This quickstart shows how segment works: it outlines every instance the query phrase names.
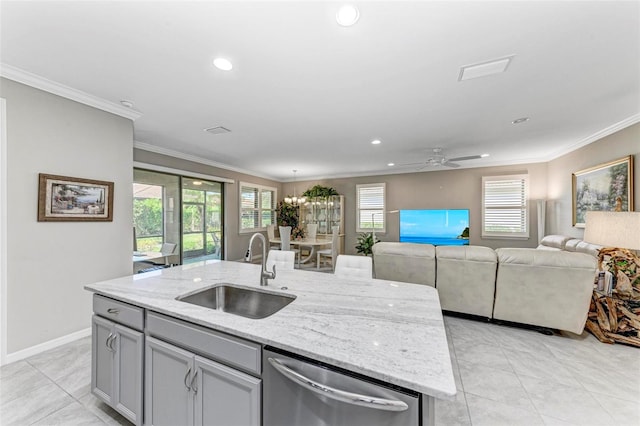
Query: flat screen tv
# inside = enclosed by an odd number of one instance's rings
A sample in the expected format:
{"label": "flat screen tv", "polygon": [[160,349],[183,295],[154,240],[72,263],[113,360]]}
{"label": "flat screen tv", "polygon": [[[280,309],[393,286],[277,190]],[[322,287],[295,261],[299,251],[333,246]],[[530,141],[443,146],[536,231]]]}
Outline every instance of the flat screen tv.
{"label": "flat screen tv", "polygon": [[400,242],[406,242],[439,245],[469,245],[469,209],[431,209],[429,210],[400,210],[400,230],[399,234]]}

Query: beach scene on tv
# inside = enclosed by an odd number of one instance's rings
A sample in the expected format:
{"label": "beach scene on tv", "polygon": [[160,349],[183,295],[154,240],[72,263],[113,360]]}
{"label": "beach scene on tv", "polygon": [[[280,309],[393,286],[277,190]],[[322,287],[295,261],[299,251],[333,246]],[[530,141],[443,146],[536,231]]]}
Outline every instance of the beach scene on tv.
{"label": "beach scene on tv", "polygon": [[400,210],[400,242],[419,243],[436,245],[469,245],[469,210],[461,209],[445,209],[435,210],[432,209],[428,210]]}

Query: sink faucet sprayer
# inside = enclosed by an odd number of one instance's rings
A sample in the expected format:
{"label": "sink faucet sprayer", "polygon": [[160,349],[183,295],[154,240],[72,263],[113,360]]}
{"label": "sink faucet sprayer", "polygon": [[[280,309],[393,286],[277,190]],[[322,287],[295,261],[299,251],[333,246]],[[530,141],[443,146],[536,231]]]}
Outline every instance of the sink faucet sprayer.
{"label": "sink faucet sprayer", "polygon": [[250,262],[252,257],[252,245],[256,237],[260,238],[262,245],[262,251],[260,283],[261,286],[268,286],[268,279],[274,279],[276,276],[276,266],[274,263],[272,272],[267,270],[266,265],[267,255],[266,248],[267,246],[265,237],[260,233],[254,233],[251,238],[249,244],[245,257],[245,262]]}

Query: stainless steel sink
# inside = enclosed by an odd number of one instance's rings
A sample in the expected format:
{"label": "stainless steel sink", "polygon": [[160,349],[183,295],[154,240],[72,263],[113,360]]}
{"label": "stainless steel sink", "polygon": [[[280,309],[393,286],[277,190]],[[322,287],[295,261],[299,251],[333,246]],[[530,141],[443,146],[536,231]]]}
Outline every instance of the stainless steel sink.
{"label": "stainless steel sink", "polygon": [[185,302],[253,319],[261,319],[269,316],[279,311],[293,301],[296,297],[292,295],[271,293],[259,290],[242,287],[227,283],[223,283],[191,294],[177,297],[176,299]]}

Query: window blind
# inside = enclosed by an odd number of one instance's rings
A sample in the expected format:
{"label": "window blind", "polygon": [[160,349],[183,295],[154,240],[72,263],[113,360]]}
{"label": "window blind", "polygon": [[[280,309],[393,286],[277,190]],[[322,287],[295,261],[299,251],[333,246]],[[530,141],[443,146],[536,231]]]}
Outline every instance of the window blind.
{"label": "window blind", "polygon": [[483,194],[482,237],[529,237],[527,198],[528,200],[528,175],[510,175],[509,176],[483,177]]}
{"label": "window blind", "polygon": [[357,232],[368,232],[374,229],[379,232],[385,232],[386,229],[385,224],[385,183],[379,183],[377,184],[369,184],[357,185]]}
{"label": "window blind", "polygon": [[264,231],[268,225],[275,224],[276,194],[276,189],[250,183],[240,182],[240,232],[249,232]]}

